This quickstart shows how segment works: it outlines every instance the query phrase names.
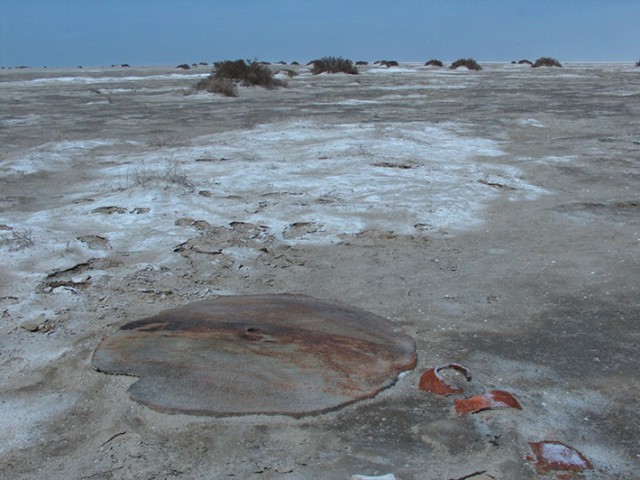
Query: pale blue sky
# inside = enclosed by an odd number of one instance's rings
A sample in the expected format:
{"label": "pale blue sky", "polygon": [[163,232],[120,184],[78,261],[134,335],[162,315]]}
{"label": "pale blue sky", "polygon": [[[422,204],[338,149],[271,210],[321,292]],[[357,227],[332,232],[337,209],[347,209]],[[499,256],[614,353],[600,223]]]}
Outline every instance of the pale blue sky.
{"label": "pale blue sky", "polygon": [[304,62],[323,56],[340,56],[356,60],[424,61],[433,58],[449,61],[466,56],[481,61],[507,61],[552,56],[563,62],[580,61],[636,61],[640,56],[640,0],[207,0],[0,0],[0,66],[96,66],[126,63],[133,65],[166,65],[243,58],[271,61]]}

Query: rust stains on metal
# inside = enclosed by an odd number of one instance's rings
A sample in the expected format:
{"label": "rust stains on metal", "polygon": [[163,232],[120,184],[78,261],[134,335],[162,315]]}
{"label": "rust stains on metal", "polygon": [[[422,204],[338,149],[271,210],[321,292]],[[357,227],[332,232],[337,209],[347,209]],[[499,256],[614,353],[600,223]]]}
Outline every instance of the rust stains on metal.
{"label": "rust stains on metal", "polygon": [[459,364],[453,363],[443,365],[434,367],[426,371],[421,377],[419,381],[419,390],[426,391],[440,395],[448,395],[462,393],[463,389],[458,387],[454,387],[446,383],[440,372],[441,370],[448,369],[452,369],[461,373],[465,377],[467,381],[471,381],[471,373],[467,368]]}
{"label": "rust stains on metal", "polygon": [[300,295],[256,295],[220,297],[163,312],[153,317],[131,322],[103,341],[94,352],[93,366],[100,371],[141,377],[129,390],[131,398],[160,411],[208,415],[283,414],[298,416],[326,411],[374,395],[395,382],[399,373],[414,368],[416,359],[413,341],[389,320],[353,307]]}
{"label": "rust stains on metal", "polygon": [[458,415],[462,415],[470,413],[475,413],[486,410],[490,410],[502,408],[512,408],[521,410],[522,408],[520,404],[514,396],[508,392],[500,390],[492,390],[487,393],[482,395],[478,395],[465,399],[458,399],[454,400],[454,404],[455,410]]}
{"label": "rust stains on metal", "polygon": [[[573,472],[577,473],[593,469],[593,465],[581,452],[570,446],[558,441],[541,441],[539,442],[531,442],[529,443],[534,453],[536,462],[535,467],[538,474],[543,475],[551,471],[558,471]],[[531,461],[534,459],[527,457]]]}

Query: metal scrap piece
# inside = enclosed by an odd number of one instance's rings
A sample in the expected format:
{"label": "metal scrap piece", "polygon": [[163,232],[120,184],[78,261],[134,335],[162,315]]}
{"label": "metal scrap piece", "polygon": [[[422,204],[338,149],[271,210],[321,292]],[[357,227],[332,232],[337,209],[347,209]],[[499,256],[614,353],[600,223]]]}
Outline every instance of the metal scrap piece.
{"label": "metal scrap piece", "polygon": [[469,413],[476,413],[481,411],[502,408],[507,408],[522,409],[521,405],[513,395],[508,392],[500,390],[492,390],[487,393],[482,395],[478,395],[465,399],[458,399],[454,400],[454,404],[455,410],[458,415],[463,415]]}
{"label": "metal scrap piece", "polygon": [[131,398],[156,410],[205,415],[282,414],[298,416],[327,411],[361,399],[371,397],[396,381],[398,374],[415,367],[416,357],[413,340],[389,320],[350,306],[299,295],[254,295],[221,297],[191,304],[123,325],[117,332],[103,340],[94,353],[92,366],[103,372],[141,377],[129,389]]}
{"label": "metal scrap piece", "polygon": [[419,381],[419,389],[423,391],[427,391],[435,394],[446,395],[461,393],[464,392],[462,388],[453,387],[447,384],[442,376],[439,372],[444,369],[453,369],[463,374],[467,381],[471,381],[471,373],[467,368],[459,364],[453,363],[443,365],[434,367],[426,371],[421,377]]}
{"label": "metal scrap piece", "polygon": [[543,475],[550,471],[561,471],[580,472],[593,469],[593,465],[590,462],[581,452],[570,446],[558,441],[542,441],[538,442],[531,442],[529,443],[536,457],[536,462],[535,466],[536,470],[539,474]]}

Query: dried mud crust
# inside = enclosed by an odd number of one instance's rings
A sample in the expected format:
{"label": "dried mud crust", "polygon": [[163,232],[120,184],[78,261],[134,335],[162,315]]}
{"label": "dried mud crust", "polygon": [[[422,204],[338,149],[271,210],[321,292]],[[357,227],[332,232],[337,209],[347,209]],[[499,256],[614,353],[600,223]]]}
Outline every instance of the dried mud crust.
{"label": "dried mud crust", "polygon": [[[595,468],[581,474],[586,479],[628,479],[638,471],[637,439],[640,435],[637,379],[639,236],[637,217],[640,169],[635,152],[640,111],[619,88],[623,77],[629,90],[639,80],[613,67],[563,68],[580,79],[487,67],[481,81],[465,74],[449,76],[433,71],[385,77],[361,74],[357,86],[338,78],[293,78],[287,91],[244,93],[235,104],[179,94],[182,80],[150,95],[124,81],[111,83],[111,103],[82,85],[17,87],[6,113],[35,122],[0,130],[2,150],[0,248],[6,263],[0,274],[1,459],[3,476],[14,479],[49,478],[312,478],[345,479],[356,473],[379,475],[392,472],[401,480],[462,478],[480,470],[495,478],[538,479],[529,443],[551,440],[576,447]],[[343,302],[388,318],[416,341],[418,367],[375,397],[329,413],[301,419],[260,415],[214,419],[158,413],[130,400],[126,391],[136,378],[96,373],[89,361],[100,340],[128,322],[215,295],[295,292]],[[282,123],[272,124],[274,112],[284,121],[292,116],[313,117],[330,131],[347,122],[373,124],[378,135],[401,146],[420,145],[399,137],[395,122],[449,123],[469,136],[493,140],[501,147],[501,156],[473,158],[474,169],[491,162],[490,175],[467,173],[475,193],[491,192],[475,215],[483,221],[467,229],[434,227],[429,221],[412,221],[405,230],[365,226],[321,242],[327,226],[317,218],[290,218],[276,225],[254,217],[286,206],[340,208],[346,201],[334,191],[306,197],[302,191],[260,185],[242,192],[223,191],[218,168],[243,168],[261,160],[260,146],[242,156],[230,155],[223,135],[257,134],[256,126],[275,129],[285,139]],[[456,361],[472,369],[474,381],[464,391],[469,396],[506,388],[523,407],[457,416],[451,399],[418,391],[418,381],[425,369]],[[350,145],[344,162],[359,154],[380,175],[424,175],[424,196],[432,191],[430,162],[448,163],[428,150],[386,158],[364,144]],[[176,183],[136,186],[121,172],[149,154],[159,166],[191,141],[196,149],[183,163],[198,167],[188,173],[195,186]],[[82,149],[67,157],[68,142],[94,139],[95,132],[127,142]],[[43,145],[41,124],[59,118],[59,133]],[[232,219],[208,215],[218,204],[236,210]],[[167,133],[179,134],[180,142],[147,140]],[[319,163],[336,158],[335,152],[314,151]],[[39,163],[53,170],[16,171]],[[215,135],[214,150],[200,135]],[[495,165],[518,169],[509,176]]]}

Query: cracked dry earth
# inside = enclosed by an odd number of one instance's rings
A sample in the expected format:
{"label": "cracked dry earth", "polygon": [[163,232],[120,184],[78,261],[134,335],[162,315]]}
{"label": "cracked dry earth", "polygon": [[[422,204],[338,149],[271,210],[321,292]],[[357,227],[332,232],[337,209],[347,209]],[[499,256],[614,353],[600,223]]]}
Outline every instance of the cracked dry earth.
{"label": "cracked dry earth", "polygon": [[[534,69],[494,63],[480,72],[436,70],[409,63],[396,69],[364,68],[359,76],[310,76],[303,66],[282,90],[241,89],[239,98],[227,99],[189,91],[207,69],[178,74],[171,69],[19,70],[0,72],[0,249],[4,263],[0,275],[0,478],[155,479],[348,479],[353,475],[393,474],[400,480],[466,479],[476,471],[495,479],[632,479],[640,469],[639,347],[640,281],[640,69],[621,65],[566,65],[561,69]],[[131,400],[126,391],[136,378],[101,373],[91,368],[92,353],[101,340],[125,323],[220,294],[299,293],[349,304],[391,320],[414,339],[419,365],[377,396],[325,414],[301,417],[252,415],[220,418],[159,413]],[[594,467],[583,472],[536,472],[529,443],[551,439],[576,448]],[[418,390],[419,377],[426,369],[451,362],[464,364],[474,376],[462,395],[445,397]],[[523,408],[455,415],[453,400],[497,389],[512,393]]]}

